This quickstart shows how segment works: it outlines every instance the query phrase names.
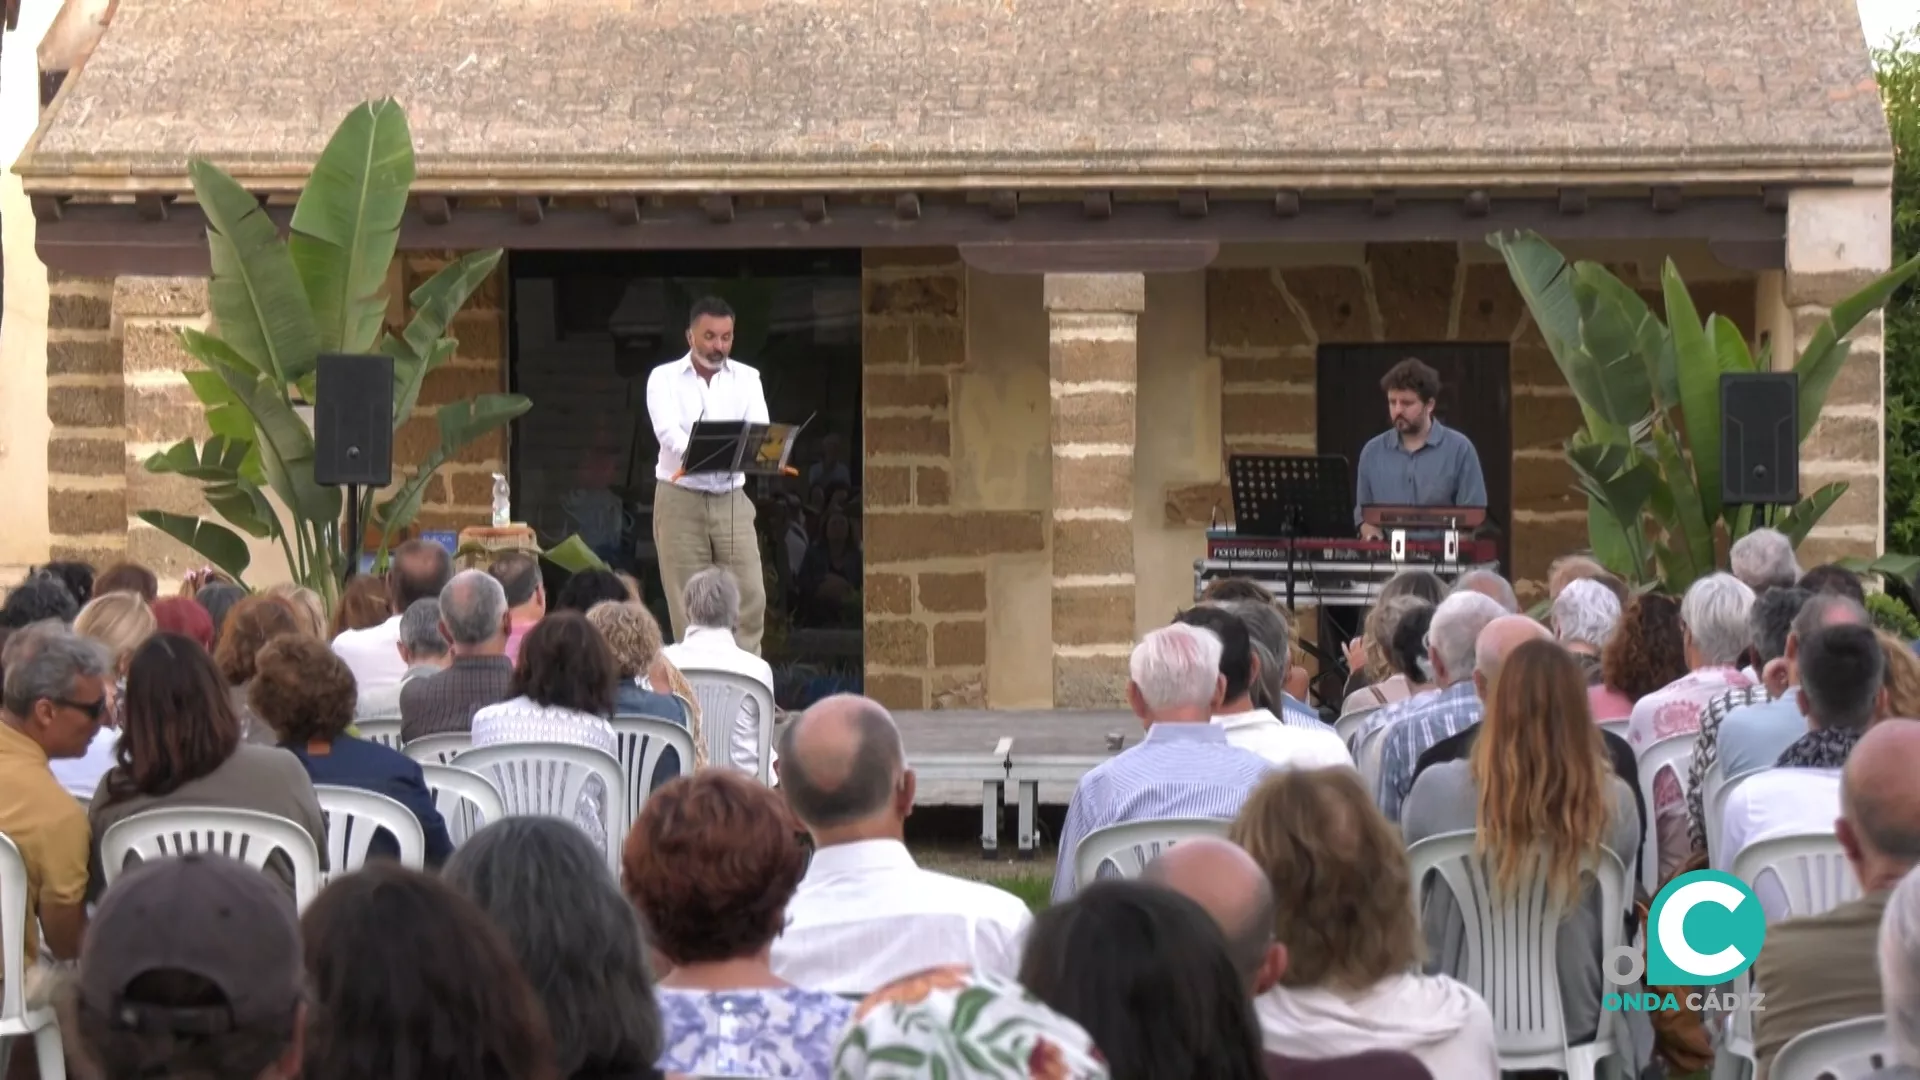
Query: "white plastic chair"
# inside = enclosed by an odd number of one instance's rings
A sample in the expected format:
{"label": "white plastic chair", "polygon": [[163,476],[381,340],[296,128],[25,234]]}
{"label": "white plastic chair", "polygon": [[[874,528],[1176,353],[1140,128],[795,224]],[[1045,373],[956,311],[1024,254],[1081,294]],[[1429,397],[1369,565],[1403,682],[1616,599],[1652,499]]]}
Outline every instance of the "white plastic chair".
{"label": "white plastic chair", "polygon": [[1688,774],[1696,733],[1686,732],[1661,739],[1637,753],[1638,779],[1646,809],[1646,831],[1641,861],[1641,881],[1649,896],[1658,894],[1661,861],[1658,828],[1658,812],[1655,791],[1656,780],[1662,771],[1670,769],[1678,782],[1684,799],[1688,786]]}
{"label": "white plastic chair", "polygon": [[1612,734],[1624,740],[1627,739],[1630,721],[1625,719],[1601,722],[1598,726],[1605,732]]}
{"label": "white plastic chair", "polygon": [[1356,735],[1376,714],[1382,705],[1340,716],[1335,723],[1335,732],[1348,746],[1350,752],[1356,749],[1354,742]]}
{"label": "white plastic chair", "polygon": [[[1483,861],[1475,852],[1475,832],[1465,831],[1429,837],[1411,846],[1408,852],[1414,888],[1412,902],[1419,908],[1428,874],[1439,874],[1441,887],[1451,890],[1465,924],[1463,966],[1457,977],[1485,1000],[1492,1013],[1500,1070],[1561,1070],[1572,1080],[1595,1080],[1602,1062],[1621,1053],[1625,1040],[1618,1038],[1618,1014],[1602,1012],[1594,1041],[1568,1046],[1557,957],[1557,938],[1567,905],[1582,901],[1584,887],[1555,900],[1542,873],[1519,895],[1499,896]],[[1601,957],[1621,944],[1628,880],[1626,868],[1613,853],[1601,848],[1583,871],[1597,882],[1601,896]]]}
{"label": "white plastic chair", "polygon": [[130,855],[138,855],[142,860],[175,856],[198,851],[224,854],[263,871],[270,855],[279,850],[292,864],[296,905],[302,910],[317,894],[323,882],[319,849],[305,829],[291,820],[259,811],[204,807],[168,807],[139,812],[109,827],[100,840],[102,866],[108,886],[123,872]]}
{"label": "white plastic chair", "polygon": [[1884,1016],[1876,1015],[1816,1027],[1789,1040],[1776,1055],[1769,1074],[1775,1080],[1866,1080],[1879,1069],[1894,1064],[1887,1036]]}
{"label": "white plastic chair", "polygon": [[449,831],[450,838],[457,847],[481,828],[506,816],[503,799],[490,777],[457,766],[422,763],[421,767],[423,778]]}
{"label": "white plastic chair", "polygon": [[328,879],[360,869],[365,864],[370,845],[378,832],[384,829],[396,839],[399,864],[414,869],[423,869],[425,862],[425,834],[420,822],[405,805],[390,797],[364,789],[333,785],[315,784],[314,789],[327,821]]}
{"label": "white plastic chair", "polygon": [[401,749],[401,720],[397,717],[381,717],[355,720],[354,725],[362,738],[396,750]]}
{"label": "white plastic chair", "polygon": [[0,986],[0,1075],[5,1073],[13,1040],[23,1036],[33,1037],[40,1074],[46,1080],[65,1080],[64,1051],[55,1008],[51,1005],[29,1010],[25,1004],[25,955],[23,945],[25,935],[28,882],[26,866],[16,844],[0,833],[0,951],[5,952],[0,971],[5,983]]}
{"label": "white plastic chair", "polygon": [[1224,837],[1231,822],[1221,819],[1196,817],[1140,820],[1095,829],[1082,838],[1075,851],[1075,879],[1077,887],[1085,887],[1096,880],[1103,866],[1112,865],[1123,878],[1137,878],[1152,859],[1180,841],[1198,837]]}
{"label": "white plastic chair", "polygon": [[401,748],[403,753],[416,762],[423,765],[430,764],[446,765],[451,763],[456,756],[472,748],[471,734],[462,732],[427,735],[408,741]]}
{"label": "white plastic chair", "polygon": [[692,738],[687,729],[668,719],[645,716],[617,716],[610,722],[618,743],[618,757],[627,782],[626,820],[630,823],[638,818],[642,807],[651,791],[665,751],[671,747],[678,753],[680,777],[693,773],[694,753]]}
{"label": "white plastic chair", "polygon": [[606,854],[610,868],[619,872],[621,844],[631,823],[626,816],[628,801],[624,768],[617,759],[603,751],[573,744],[534,742],[517,742],[474,748],[459,755],[453,764],[492,780],[501,797],[506,816],[537,815],[576,819],[582,793],[590,777],[600,777],[605,790],[603,809]]}
{"label": "white plastic chair", "polygon": [[694,689],[699,704],[710,765],[731,764],[733,734],[748,700],[755,701],[758,710],[757,777],[764,783],[771,783],[771,750],[774,721],[774,704],[770,691],[755,679],[732,672],[684,665],[680,670]]}
{"label": "white plastic chair", "polygon": [[1750,770],[1731,777],[1725,775],[1721,762],[1717,758],[1703,774],[1701,803],[1703,818],[1702,823],[1706,838],[1709,868],[1724,869],[1724,853],[1719,851],[1726,801],[1732,790],[1749,777],[1762,770]]}

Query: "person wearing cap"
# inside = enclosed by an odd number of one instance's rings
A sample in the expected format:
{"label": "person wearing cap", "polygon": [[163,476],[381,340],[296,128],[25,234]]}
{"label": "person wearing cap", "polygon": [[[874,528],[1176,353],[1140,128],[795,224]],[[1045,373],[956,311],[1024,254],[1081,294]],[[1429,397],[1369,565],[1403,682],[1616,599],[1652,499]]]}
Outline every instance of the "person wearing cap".
{"label": "person wearing cap", "polygon": [[201,1076],[232,1080],[289,1080],[300,1072],[304,1019],[302,947],[294,903],[274,881],[255,869],[221,855],[199,853],[151,861],[128,871],[106,894],[95,912],[80,960],[76,1007],[78,1041],[103,1080],[128,1080],[164,1076]]}

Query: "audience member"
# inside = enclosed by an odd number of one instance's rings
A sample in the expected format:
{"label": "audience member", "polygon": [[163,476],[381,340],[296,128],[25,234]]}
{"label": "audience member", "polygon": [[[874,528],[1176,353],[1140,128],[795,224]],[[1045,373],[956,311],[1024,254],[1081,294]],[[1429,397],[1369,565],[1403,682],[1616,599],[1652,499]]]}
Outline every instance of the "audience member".
{"label": "audience member", "polygon": [[1236,601],[1273,604],[1275,599],[1270,589],[1254,579],[1242,576],[1228,576],[1209,580],[1202,591],[1201,603],[1220,604]]}
{"label": "audience member", "polygon": [[418,599],[439,596],[452,575],[451,559],[446,549],[431,541],[419,539],[406,541],[393,550],[386,580],[390,615],[375,627],[343,632],[333,639],[332,646],[353,672],[361,693],[373,695],[384,693],[401,680],[406,668],[396,650],[402,614]]}
{"label": "audience member", "polygon": [[1805,640],[1825,627],[1845,625],[1871,627],[1871,618],[1864,608],[1837,593],[1807,593],[1796,588],[1790,592],[1806,598],[1789,620],[1788,631],[1780,652],[1768,658],[1767,675],[1781,689],[1770,701],[1762,690],[1751,705],[1729,709],[1716,728],[1713,759],[1720,764],[1723,776],[1729,778],[1772,766],[1783,750],[1807,733],[1801,690],[1803,670],[1802,651]]}
{"label": "audience member", "polygon": [[61,787],[48,766],[51,760],[78,757],[86,752],[108,709],[112,662],[104,648],[51,622],[21,629],[6,642],[4,689],[0,691],[0,830],[18,850],[26,871],[24,936],[20,942],[0,942],[0,948],[19,948],[26,962],[25,994],[37,1004],[42,995],[45,971],[37,965],[43,949],[58,961],[78,958],[86,922],[85,902],[88,886],[89,831],[83,807]]}
{"label": "audience member", "polygon": [[365,574],[357,574],[347,582],[336,605],[326,633],[321,637],[329,642],[343,632],[364,630],[379,626],[395,613],[390,608],[385,584],[380,578]]}
{"label": "audience member", "polygon": [[[116,749],[116,762],[94,795],[88,814],[95,851],[92,891],[96,895],[106,885],[98,857],[101,838],[112,825],[145,810],[173,807],[209,807],[253,810],[278,815],[306,829],[326,865],[326,824],[310,781],[298,760],[281,749],[242,742],[240,721],[211,658],[194,641],[177,635],[156,634],[136,653],[129,670],[121,737]],[[277,852],[266,863],[291,892],[294,885],[292,864]]]}
{"label": "audience member", "polygon": [[[564,743],[593,748],[618,759],[618,742],[609,721],[613,713],[616,676],[611,653],[602,637],[580,613],[563,609],[544,618],[525,639],[504,702],[479,709],[473,716],[471,732],[474,747],[526,742]],[[606,789],[598,778],[590,778],[583,788],[574,818],[601,850],[606,851],[609,831],[615,821],[624,822],[625,808],[608,805]]]}
{"label": "audience member", "polygon": [[[1476,849],[1486,856],[1495,888],[1512,898],[1527,894],[1535,875],[1545,871],[1551,902],[1567,904],[1556,939],[1563,1016],[1570,1044],[1590,1041],[1598,1030],[1606,985],[1601,966],[1603,919],[1621,917],[1603,910],[1598,885],[1583,879],[1584,864],[1604,847],[1628,870],[1635,867],[1643,833],[1633,786],[1615,774],[1601,732],[1589,717],[1583,680],[1571,655],[1543,635],[1514,646],[1490,682],[1486,711],[1468,759],[1439,765],[1425,771],[1406,800],[1403,831],[1407,844],[1451,832],[1477,832]],[[1428,970],[1458,976],[1466,966],[1466,930],[1459,899],[1441,882],[1425,889],[1423,932],[1433,957]],[[1478,653],[1483,664],[1495,647],[1488,641],[1508,619],[1501,619],[1483,631]]]}
{"label": "audience member", "polygon": [[995,887],[919,869],[904,843],[904,826],[913,806],[915,782],[892,717],[876,701],[852,695],[834,695],[815,704],[781,731],[781,787],[793,812],[812,835],[815,851],[787,910],[787,924],[772,948],[772,972],[796,986],[838,993],[865,993],[932,965],[959,964],[984,973],[1009,975],[1016,971],[1022,939],[1032,920],[1024,902]]}
{"label": "audience member", "polygon": [[1719,735],[1722,722],[1730,714],[1753,705],[1764,704],[1789,692],[1787,672],[1791,662],[1785,659],[1793,621],[1811,594],[1796,587],[1776,585],[1757,595],[1748,615],[1754,669],[1761,677],[1750,686],[1726,690],[1711,700],[1703,714],[1690,759],[1686,799],[1690,843],[1697,854],[1706,850],[1703,801],[1705,780],[1709,769],[1719,758]]}
{"label": "audience member", "polygon": [[1600,684],[1588,687],[1590,708],[1597,723],[1628,721],[1637,702],[1687,675],[1684,638],[1678,602],[1657,592],[1634,596],[1623,609],[1619,626],[1602,653],[1602,678]]}
{"label": "audience member", "polygon": [[793,814],[773,790],[732,770],[710,770],[672,781],[649,797],[624,846],[623,886],[648,928],[651,943],[673,967],[658,983],[657,995],[664,1031],[661,1070],[692,1075],[830,1076],[835,1043],[851,1014],[853,1004],[833,993],[791,985],[773,972],[771,954],[808,861]]}
{"label": "audience member", "polygon": [[107,593],[87,604],[73,622],[74,633],[103,645],[110,657],[112,680],[108,685],[112,705],[83,757],[50,761],[51,769],[64,788],[82,800],[90,799],[100,781],[114,763],[114,745],[118,737],[125,679],[133,654],[159,628],[152,609],[134,593]]}
{"label": "audience member", "polygon": [[[689,772],[708,765],[704,733],[695,726],[687,704],[673,694],[653,691],[649,677],[656,664],[664,663],[660,655],[663,645],[661,628],[652,613],[639,601],[601,602],[586,614],[589,622],[601,633],[613,656],[617,673],[615,715],[622,717],[638,716],[667,720],[689,730],[695,757]],[[678,751],[668,746],[662,753],[656,775],[662,783],[682,772]]]}
{"label": "audience member", "polygon": [[299,929],[292,900],[252,867],[218,854],[191,853],[132,868],[106,893],[90,924],[79,967],[69,1048],[81,1050],[99,1072],[98,1080],[146,1080],[161,1077],[231,1080],[292,1080],[299,1075],[307,1015]]}
{"label": "audience member", "polygon": [[[1789,919],[1769,927],[1764,947],[1752,969],[1755,990],[1764,995],[1765,1009],[1754,1012],[1754,1036],[1760,1074],[1765,1075],[1779,1049],[1793,1037],[1823,1025],[1873,1014],[1881,1007],[1883,989],[1876,963],[1883,916],[1899,917],[1888,908],[1895,887],[1920,864],[1920,790],[1912,782],[1920,767],[1920,722],[1889,719],[1867,732],[1846,764],[1838,820],[1832,824],[1863,894],[1816,916]],[[1859,628],[1847,627],[1824,631],[1813,640],[1835,633],[1853,637]],[[1890,1030],[1906,1019],[1890,1013]]]}
{"label": "audience member", "polygon": [[151,607],[156,623],[157,630],[187,636],[211,654],[215,645],[215,628],[211,615],[196,599],[187,597],[166,597],[155,602]]}
{"label": "audience member", "polygon": [[1046,1007],[1023,988],[1001,976],[948,965],[913,973],[875,992],[860,1003],[855,1020],[837,1047],[832,1075],[837,1080],[902,1080],[906,1077],[965,1077],[969,1080],[1108,1080],[1110,1073],[1091,1037],[1077,1024]]}
{"label": "audience member", "polygon": [[1389,727],[1381,739],[1381,761],[1376,799],[1390,821],[1398,822],[1401,803],[1410,790],[1420,755],[1437,743],[1479,722],[1483,707],[1475,688],[1476,648],[1481,631],[1507,613],[1498,603],[1473,590],[1457,591],[1436,608],[1429,630],[1430,650],[1429,658],[1439,692],[1378,711],[1368,728]]}
{"label": "audience member", "polygon": [[[335,634],[329,631],[329,623],[324,600],[314,589],[292,582],[276,584],[264,591],[264,595],[282,599],[289,605],[295,616],[301,633],[322,641],[329,641]],[[356,576],[355,581],[362,580]]]}
{"label": "audience member", "polygon": [[583,614],[599,603],[608,601],[623,602],[633,598],[625,582],[614,572],[603,569],[589,569],[572,574],[562,588],[557,602],[551,609],[558,611],[572,611]]}
{"label": "audience member", "polygon": [[[1266,757],[1231,744],[1227,728],[1210,721],[1229,691],[1244,695],[1245,666],[1223,673],[1223,637],[1202,626],[1179,623],[1148,633],[1131,653],[1127,699],[1146,731],[1145,739],[1083,774],[1071,799],[1061,834],[1051,896],[1055,903],[1065,902],[1078,889],[1078,846],[1092,831],[1130,821],[1178,817],[1231,818],[1272,766]],[[1239,638],[1235,647],[1245,657],[1245,635],[1235,619],[1216,609],[1195,608],[1216,617],[1225,634]]]}
{"label": "audience member", "polygon": [[1589,554],[1582,553],[1558,557],[1550,564],[1548,572],[1548,603],[1555,602],[1567,585],[1576,580],[1592,580],[1600,583],[1614,593],[1622,609],[1630,599],[1630,595],[1623,581],[1609,571]]}
{"label": "audience member", "polygon": [[1920,992],[1920,872],[1909,871],[1891,891],[1880,927],[1877,952],[1888,1044],[1892,1047],[1892,1060],[1867,1080],[1920,1080],[1920,1001],[1915,998]]}
{"label": "audience member", "polygon": [[525,636],[545,615],[548,609],[547,596],[538,559],[533,555],[522,552],[508,552],[495,558],[486,571],[501,584],[509,610],[510,626],[505,645],[505,654],[510,661],[517,660],[520,645]]}
{"label": "audience member", "polygon": [[442,615],[438,598],[429,597],[417,600],[402,614],[396,648],[405,666],[401,680],[385,693],[359,694],[355,710],[356,720],[403,720],[400,698],[406,686],[415,681],[444,671],[451,662],[448,643],[441,629]]}
{"label": "audience member", "polygon": [[515,664],[504,655],[509,631],[507,600],[499,582],[482,571],[468,570],[454,575],[439,593],[440,630],[452,659],[443,670],[417,678],[402,685],[399,697],[403,741],[435,734],[470,732],[476,712],[507,699]]}
{"label": "audience member", "polygon": [[1256,709],[1265,710],[1290,727],[1331,734],[1334,728],[1322,720],[1318,713],[1287,688],[1297,670],[1302,693],[1306,694],[1305,671],[1292,663],[1291,632],[1287,621],[1272,601],[1226,600],[1210,604],[1240,618],[1248,635],[1254,663],[1250,685],[1251,705]]}
{"label": "audience member", "polygon": [[[1366,616],[1360,653],[1356,655],[1350,643],[1348,652],[1350,666],[1363,657],[1364,670],[1358,665],[1352,669],[1366,677],[1365,683],[1348,693],[1342,705],[1341,718],[1365,714],[1405,700],[1426,687],[1428,672],[1406,668],[1393,646],[1400,625],[1417,611],[1425,611],[1425,624],[1430,624],[1434,604],[1410,594],[1375,603]],[[1425,638],[1424,625],[1419,636]]]}
{"label": "audience member", "polygon": [[1876,637],[1880,642],[1886,663],[1884,683],[1885,692],[1883,704],[1876,715],[1875,720],[1891,718],[1920,718],[1920,658],[1906,642],[1896,635],[1876,627]]}
{"label": "audience member", "polygon": [[391,864],[378,863],[332,882],[304,912],[301,923],[310,1004],[300,1080],[370,1080],[374,1078],[489,1080],[560,1080],[546,1015],[503,934],[474,902],[439,879]]}
{"label": "audience member", "polygon": [[1584,680],[1590,687],[1602,683],[1602,654],[1620,622],[1621,607],[1618,598],[1600,582],[1592,579],[1580,579],[1569,583],[1552,602],[1552,623],[1556,638],[1580,663]]}
{"label": "audience member", "polygon": [[[232,609],[250,594],[245,589],[230,583],[216,582],[199,589],[194,598],[207,612],[212,622],[214,641],[216,647],[226,624],[226,620]],[[209,653],[214,651],[214,647],[209,647]]]}
{"label": "audience member", "polygon": [[1249,694],[1261,675],[1246,622],[1235,612],[1224,606],[1198,605],[1178,614],[1176,624],[1209,630],[1222,644],[1218,673],[1223,686],[1221,701],[1213,709],[1211,723],[1223,731],[1228,744],[1256,755],[1277,766],[1310,768],[1352,764],[1352,759],[1340,737],[1315,717],[1308,717],[1309,725],[1285,723],[1269,709],[1255,707]]}
{"label": "audience member", "polygon": [[1731,574],[1748,586],[1759,597],[1772,589],[1793,587],[1801,575],[1792,541],[1781,532],[1770,528],[1757,528],[1732,543],[1728,552]]}
{"label": "audience member", "polygon": [[[427,864],[436,867],[453,852],[448,830],[423,779],[420,765],[395,749],[347,734],[355,713],[355,682],[345,663],[322,642],[304,635],[285,635],[270,642],[260,652],[248,697],[254,712],[278,735],[279,745],[299,759],[312,783],[366,790],[397,801],[414,815],[423,831]],[[367,853],[374,857],[398,857],[397,839],[381,829],[373,839]]]}
{"label": "audience member", "polygon": [[231,707],[240,720],[242,738],[255,745],[274,746],[278,741],[272,730],[252,713],[248,691],[254,675],[257,655],[267,642],[280,635],[304,633],[304,623],[290,601],[278,596],[255,594],[236,604],[228,616],[224,632],[220,636],[212,655],[227,686]]}
{"label": "audience member", "polygon": [[[760,684],[772,699],[773,669],[764,659],[738,646],[736,635],[741,619],[741,592],[731,571],[714,565],[693,574],[684,589],[684,605],[688,625],[682,642],[663,647],[664,658],[681,672],[719,671],[749,678]],[[730,764],[745,772],[759,774],[759,733],[762,720],[758,713],[759,703],[748,697],[743,701],[740,714],[733,718],[713,716],[702,717],[705,724],[731,725]]]}
{"label": "audience member", "polygon": [[0,628],[16,629],[47,620],[69,623],[76,617],[79,606],[65,584],[56,577],[40,572],[32,575],[11,590],[0,605]]}
{"label": "audience member", "polygon": [[1836,564],[1824,564],[1806,571],[1797,584],[1799,588],[1815,593],[1830,593],[1844,597],[1864,607],[1866,601],[1864,588],[1858,575]]}
{"label": "audience member", "polygon": [[1169,1077],[1205,1077],[1211,1080],[1260,1080],[1265,1074],[1258,1019],[1220,928],[1200,905],[1176,892],[1139,881],[1102,881],[1090,885],[1070,902],[1051,907],[1036,918],[1020,967],[1020,982],[1043,1003],[1085,1027],[1098,1046],[1114,1080],[1157,1080]]}
{"label": "audience member", "polygon": [[1443,1080],[1496,1080],[1499,1072],[1490,1011],[1474,992],[1451,977],[1419,974],[1421,943],[1405,846],[1352,772],[1339,769],[1277,772],[1254,792],[1231,827],[1230,837],[1260,864],[1274,890],[1277,940],[1287,951],[1280,982],[1257,1002],[1266,1051],[1289,1058],[1319,1061],[1381,1051],[1408,1052]]}
{"label": "audience member", "polygon": [[1520,612],[1518,601],[1511,584],[1502,576],[1492,570],[1478,569],[1463,573],[1454,584],[1451,593],[1475,592],[1495,601],[1506,613],[1512,614]]}
{"label": "audience member", "polygon": [[151,605],[158,598],[158,581],[153,571],[144,566],[130,562],[122,562],[113,565],[98,575],[93,582],[92,596],[99,596],[114,592],[132,592]]}
{"label": "audience member", "polygon": [[[1684,653],[1689,673],[1636,702],[1629,719],[1627,738],[1637,754],[1643,754],[1654,744],[1668,738],[1697,735],[1708,704],[1729,689],[1745,688],[1754,682],[1735,667],[1752,642],[1747,618],[1753,601],[1753,591],[1731,575],[1716,572],[1694,581],[1680,603]],[[1673,767],[1666,767],[1653,778],[1654,805],[1648,809],[1655,815],[1658,839],[1657,881],[1662,884],[1679,871],[1691,856],[1681,779]]]}
{"label": "audience member", "polygon": [[557,817],[518,816],[489,825],[467,841],[445,867],[444,880],[474,901],[502,932],[548,1018],[560,1077],[578,1080],[649,1077],[662,1051],[661,1026],[641,923],[607,872],[604,853],[594,848],[579,831]]}
{"label": "audience member", "polygon": [[95,571],[91,565],[83,561],[65,560],[55,560],[36,568],[38,572],[50,575],[60,580],[67,588],[75,603],[83,608],[92,598],[94,593]]}

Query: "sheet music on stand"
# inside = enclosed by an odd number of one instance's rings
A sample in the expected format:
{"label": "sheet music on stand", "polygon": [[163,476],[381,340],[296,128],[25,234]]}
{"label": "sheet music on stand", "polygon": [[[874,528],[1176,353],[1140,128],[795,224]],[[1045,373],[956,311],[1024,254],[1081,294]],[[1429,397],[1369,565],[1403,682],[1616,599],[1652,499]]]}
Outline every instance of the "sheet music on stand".
{"label": "sheet music on stand", "polygon": [[1272,537],[1349,536],[1352,532],[1353,490],[1349,462],[1340,455],[1295,456],[1261,455],[1235,455],[1228,459],[1228,473],[1238,535]]}
{"label": "sheet music on stand", "polygon": [[691,428],[687,450],[682,456],[682,475],[743,473],[747,475],[776,476],[786,473],[796,440],[807,424],[756,423],[744,421],[698,421]]}

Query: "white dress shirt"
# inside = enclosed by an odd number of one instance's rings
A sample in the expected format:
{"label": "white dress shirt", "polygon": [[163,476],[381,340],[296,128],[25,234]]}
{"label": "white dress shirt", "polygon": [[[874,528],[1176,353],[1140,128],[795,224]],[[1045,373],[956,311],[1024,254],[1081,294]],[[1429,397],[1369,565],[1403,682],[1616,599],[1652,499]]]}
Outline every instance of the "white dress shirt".
{"label": "white dress shirt", "polygon": [[[1841,769],[1773,768],[1749,776],[1726,793],[1721,824],[1721,842],[1717,849],[1720,864],[1713,868],[1730,873],[1740,850],[1756,842],[1782,836],[1810,833],[1832,834],[1840,814]],[[1784,894],[1770,874],[1763,874],[1753,887],[1770,922],[1788,915]]]}
{"label": "white dress shirt", "polygon": [[954,964],[1015,978],[1032,916],[1022,900],[996,887],[919,869],[903,843],[893,840],[873,840],[830,846],[816,851],[787,910],[788,924],[772,946],[773,973],[798,987],[847,994],[867,994],[901,977],[933,966]]}
{"label": "white dress shirt", "polygon": [[699,420],[768,423],[769,415],[758,370],[732,359],[727,359],[709,381],[699,376],[690,354],[651,370],[647,385],[647,407],[659,448],[655,478],[695,491],[721,494],[744,486],[744,474],[707,473],[674,478],[682,466],[693,424]]}
{"label": "white dress shirt", "polygon": [[395,692],[408,668],[398,651],[401,616],[395,615],[379,625],[361,630],[347,630],[335,637],[332,643],[333,650],[352,672],[355,677],[359,698],[379,698]]}
{"label": "white dress shirt", "polygon": [[[666,646],[662,651],[667,660],[684,673],[689,670],[716,670],[751,678],[763,686],[771,697],[773,690],[773,674],[769,662],[739,647],[731,630],[723,628],[690,626],[682,643]],[[737,768],[750,773],[758,773],[759,724],[758,703],[749,698],[744,701],[740,715],[732,719],[731,762]],[[726,718],[702,717],[703,724],[724,723]]]}
{"label": "white dress shirt", "polygon": [[1256,709],[1246,712],[1214,716],[1211,723],[1225,730],[1229,745],[1254,753],[1276,766],[1309,769],[1343,766],[1352,767],[1354,763],[1345,743],[1332,729],[1310,728],[1284,723],[1267,709]]}

